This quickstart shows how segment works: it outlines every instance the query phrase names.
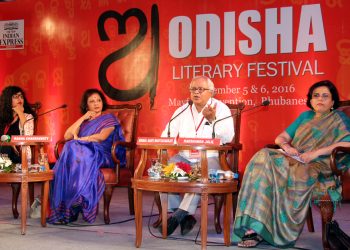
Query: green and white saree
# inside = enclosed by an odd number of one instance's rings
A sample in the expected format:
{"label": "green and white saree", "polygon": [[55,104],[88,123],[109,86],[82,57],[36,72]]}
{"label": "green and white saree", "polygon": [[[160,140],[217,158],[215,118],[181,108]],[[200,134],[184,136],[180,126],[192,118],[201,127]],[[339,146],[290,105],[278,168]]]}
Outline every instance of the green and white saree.
{"label": "green and white saree", "polygon": [[[330,193],[333,203],[340,201],[341,187],[337,178],[333,176],[329,164],[329,155],[319,157],[307,164],[302,163],[289,157],[277,150],[264,148],[256,153],[247,165],[239,193],[232,240],[236,242],[240,241],[246,230],[251,228],[271,244],[278,247],[289,247],[294,245],[303,228],[311,198],[316,195],[320,197],[326,192]],[[337,142],[343,141],[350,142],[350,119],[340,111],[334,111],[319,119],[314,118],[314,111],[305,111],[285,130],[292,138],[291,144],[300,152],[307,152],[331,145]],[[343,158],[338,168],[346,171],[350,166],[350,157]]]}

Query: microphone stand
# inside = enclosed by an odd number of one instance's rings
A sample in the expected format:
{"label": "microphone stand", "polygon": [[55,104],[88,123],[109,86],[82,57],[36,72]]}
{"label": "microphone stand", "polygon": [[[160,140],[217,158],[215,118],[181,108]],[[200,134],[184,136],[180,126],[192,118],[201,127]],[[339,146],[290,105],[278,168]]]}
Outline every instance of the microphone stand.
{"label": "microphone stand", "polygon": [[[228,116],[225,117],[215,121],[213,125],[212,136],[213,140],[215,137],[215,127],[217,123],[221,121],[229,118],[234,117],[238,114],[236,112],[236,114]],[[263,106],[267,106],[271,103],[270,102],[269,100],[267,100],[263,101],[260,105],[253,107],[252,107],[246,110],[243,110],[241,113],[249,111],[257,108]]]}
{"label": "microphone stand", "polygon": [[174,117],[171,119],[170,120],[168,124],[168,126],[167,137],[170,138],[170,126],[171,122],[184,112],[184,111],[188,109],[188,107],[190,107],[193,103],[193,101],[191,100],[188,101],[188,106],[180,112]]}
{"label": "microphone stand", "polygon": [[217,123],[223,120],[230,118],[234,116],[236,116],[236,114],[228,116],[227,116],[218,120],[215,121],[213,125],[212,136],[213,140],[215,137],[215,127]]}
{"label": "microphone stand", "polygon": [[[39,117],[46,114],[54,111],[58,109],[62,109],[67,107],[67,105],[65,104],[62,105],[53,109],[47,111],[43,113],[37,115],[37,117]],[[22,131],[22,135],[24,135],[24,128],[26,123],[30,121],[35,119],[35,117],[33,117],[27,120],[23,123]]]}

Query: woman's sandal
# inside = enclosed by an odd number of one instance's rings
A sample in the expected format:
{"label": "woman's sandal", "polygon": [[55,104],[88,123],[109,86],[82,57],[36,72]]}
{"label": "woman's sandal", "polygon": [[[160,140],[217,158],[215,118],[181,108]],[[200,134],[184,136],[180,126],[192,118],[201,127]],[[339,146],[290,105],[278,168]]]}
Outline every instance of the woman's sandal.
{"label": "woman's sandal", "polygon": [[253,248],[259,245],[263,240],[257,233],[253,233],[245,235],[244,235],[241,242],[239,242],[237,246],[243,248]]}
{"label": "woman's sandal", "polygon": [[62,220],[60,220],[51,224],[56,225],[66,225],[69,223]]}

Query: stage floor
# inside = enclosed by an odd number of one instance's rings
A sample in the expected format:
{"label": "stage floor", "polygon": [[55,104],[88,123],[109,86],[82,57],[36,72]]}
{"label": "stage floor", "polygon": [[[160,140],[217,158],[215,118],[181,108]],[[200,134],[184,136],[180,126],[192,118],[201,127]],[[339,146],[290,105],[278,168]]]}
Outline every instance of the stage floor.
{"label": "stage floor", "polygon": [[[115,188],[111,204],[110,211],[111,225],[105,225],[103,221],[103,202],[100,203],[100,212],[95,223],[91,225],[79,220],[75,223],[64,226],[49,225],[45,228],[41,227],[40,223],[40,219],[34,219],[28,218],[27,235],[20,235],[20,219],[13,219],[11,208],[11,187],[7,184],[0,184],[0,249],[20,249],[31,250],[50,249],[54,250],[83,249],[89,250],[130,249],[134,249],[135,234],[134,217],[128,214],[127,190],[122,188]],[[197,209],[198,214],[196,214],[197,224],[192,232],[191,231],[186,237],[182,237],[178,228],[172,236],[165,240],[160,238],[160,233],[150,225],[157,217],[152,215],[153,197],[152,193],[145,193],[143,203],[144,201],[143,237],[141,249],[148,249],[152,250],[161,249],[178,249],[185,250],[200,249],[200,245],[199,222],[200,218],[199,209]],[[317,209],[313,209],[314,222],[315,226],[315,233],[309,233],[306,226],[294,249],[322,249],[321,236],[320,214]],[[209,205],[208,238],[208,249],[223,249],[223,236],[216,234],[213,222],[213,205]],[[350,204],[348,202],[337,209],[335,217],[344,231],[350,234],[350,221],[349,216],[350,208]],[[259,249],[276,249],[268,245],[260,244]],[[39,194],[39,185],[36,185],[36,194]],[[231,245],[230,249],[242,249]],[[153,214],[157,213],[154,208]]]}

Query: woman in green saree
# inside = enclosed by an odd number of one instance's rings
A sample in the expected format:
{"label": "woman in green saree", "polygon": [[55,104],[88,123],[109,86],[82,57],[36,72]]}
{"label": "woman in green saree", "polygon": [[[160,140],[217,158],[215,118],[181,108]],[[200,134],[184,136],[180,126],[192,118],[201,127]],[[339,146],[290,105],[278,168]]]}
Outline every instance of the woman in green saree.
{"label": "woman in green saree", "polygon": [[[334,204],[340,200],[340,185],[337,178],[333,176],[329,164],[331,151],[338,146],[350,147],[350,120],[343,112],[336,110],[339,106],[339,97],[337,89],[332,82],[327,80],[318,82],[311,86],[307,95],[307,105],[311,110],[304,112],[283,132],[275,138],[275,143],[279,145],[282,150],[264,148],[256,153],[247,165],[238,198],[238,203],[233,232],[233,241],[238,243],[238,247],[254,247],[264,240],[270,244],[280,248],[293,246],[298,238],[303,228],[312,196],[316,194],[322,195],[325,191],[329,193]],[[342,159],[342,164],[336,167],[345,171],[350,167],[350,157]]]}

